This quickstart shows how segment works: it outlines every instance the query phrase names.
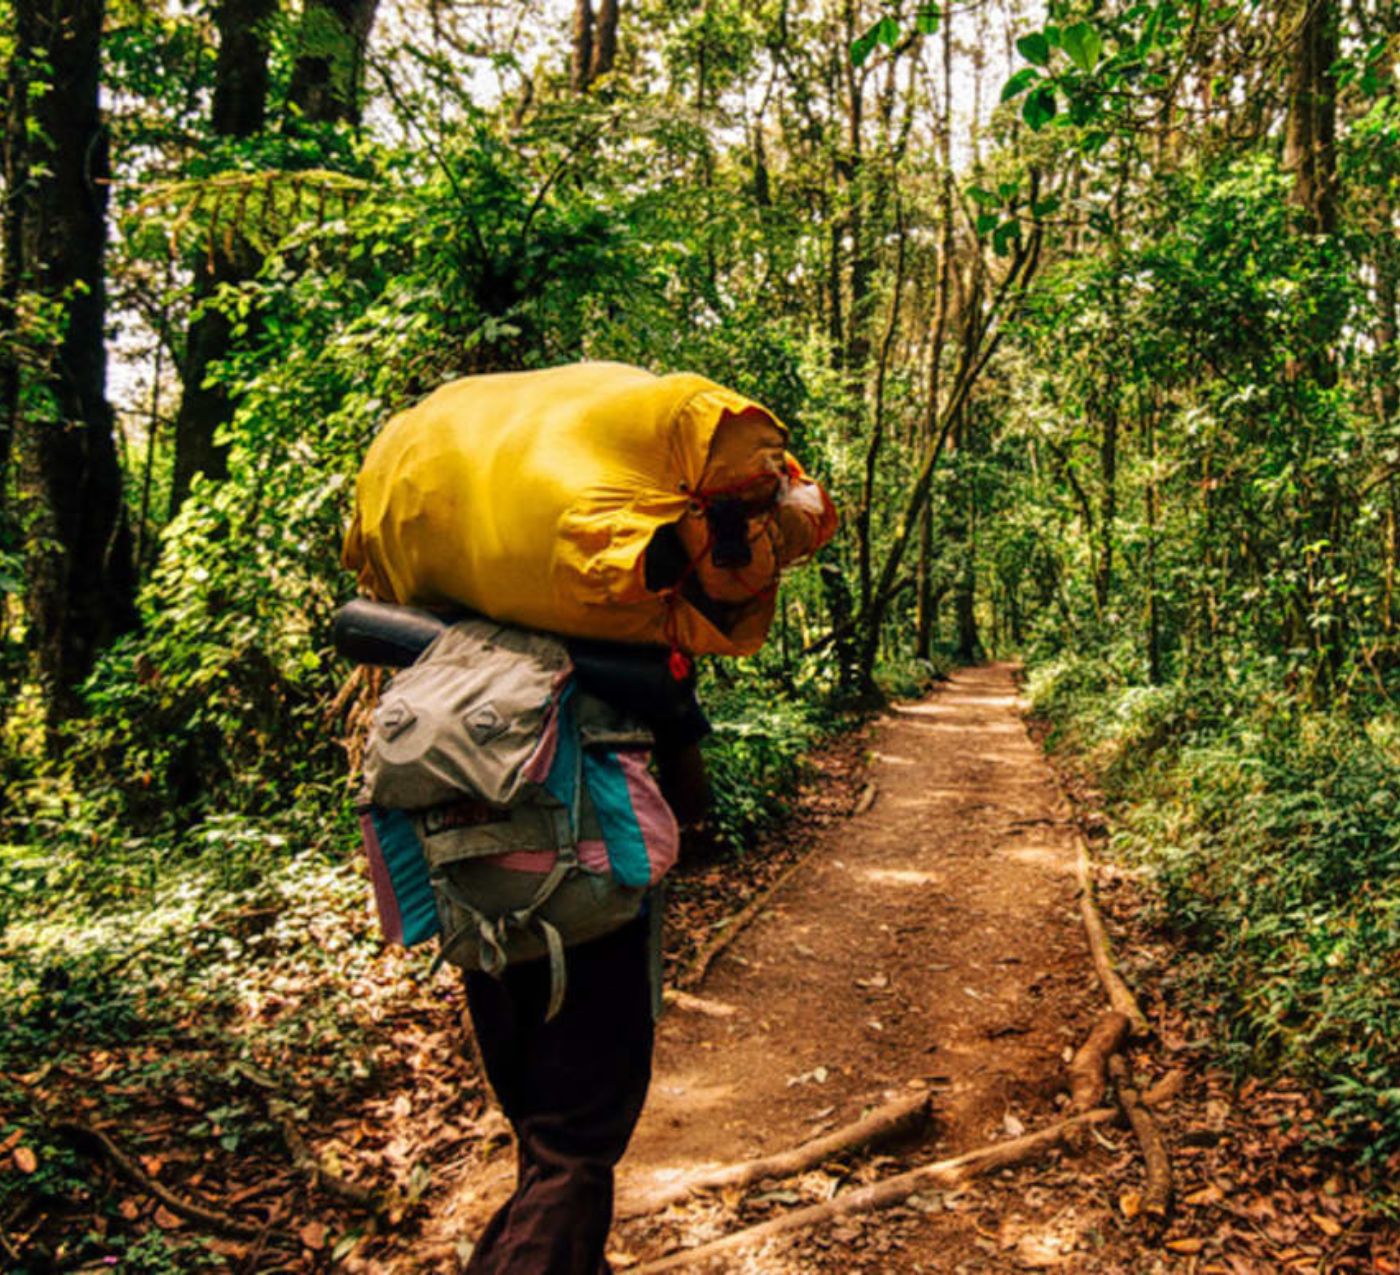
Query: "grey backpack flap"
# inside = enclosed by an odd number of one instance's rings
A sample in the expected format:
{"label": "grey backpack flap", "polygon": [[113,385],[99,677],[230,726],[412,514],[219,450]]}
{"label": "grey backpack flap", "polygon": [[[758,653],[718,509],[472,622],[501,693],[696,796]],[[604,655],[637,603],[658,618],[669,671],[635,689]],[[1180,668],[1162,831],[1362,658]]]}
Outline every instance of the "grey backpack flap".
{"label": "grey backpack flap", "polygon": [[573,669],[564,645],[555,638],[473,618],[453,625],[432,643],[416,663],[391,679],[373,716],[363,767],[367,795],[377,806],[418,811],[468,796],[501,807],[509,807],[531,792],[544,774],[536,774],[548,741],[561,692]]}

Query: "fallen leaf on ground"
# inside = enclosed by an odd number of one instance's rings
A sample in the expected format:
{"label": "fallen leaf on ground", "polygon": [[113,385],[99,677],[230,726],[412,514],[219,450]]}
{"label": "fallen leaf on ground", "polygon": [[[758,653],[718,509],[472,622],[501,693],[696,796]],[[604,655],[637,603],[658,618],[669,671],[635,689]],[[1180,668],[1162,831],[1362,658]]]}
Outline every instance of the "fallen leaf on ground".
{"label": "fallen leaf on ground", "polygon": [[1224,1197],[1224,1193],[1215,1184],[1210,1184],[1205,1187],[1186,1195],[1183,1199],[1183,1203],[1189,1206],[1202,1206],[1220,1202]]}
{"label": "fallen leaf on ground", "polygon": [[317,1250],[324,1248],[327,1237],[327,1229],[324,1223],[316,1219],[302,1226],[299,1233],[302,1242],[308,1249]]}
{"label": "fallen leaf on ground", "polygon": [[1186,1237],[1167,1241],[1165,1247],[1171,1251],[1182,1254],[1191,1255],[1199,1253],[1204,1246],[1204,1240],[1196,1237]]}
{"label": "fallen leaf on ground", "polygon": [[13,1153],[13,1160],[16,1167],[23,1173],[27,1175],[32,1174],[37,1171],[38,1163],[37,1156],[33,1149],[27,1146],[17,1146]]}
{"label": "fallen leaf on ground", "polygon": [[1131,1220],[1140,1213],[1142,1204],[1142,1197],[1140,1192],[1136,1190],[1124,1190],[1119,1197],[1119,1208],[1125,1218]]}

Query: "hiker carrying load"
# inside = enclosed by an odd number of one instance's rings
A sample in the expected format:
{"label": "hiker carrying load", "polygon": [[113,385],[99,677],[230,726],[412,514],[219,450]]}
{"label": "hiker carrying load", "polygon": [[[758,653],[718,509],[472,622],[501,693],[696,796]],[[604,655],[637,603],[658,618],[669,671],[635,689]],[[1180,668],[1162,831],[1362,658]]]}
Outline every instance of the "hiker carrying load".
{"label": "hiker carrying load", "polygon": [[615,1169],[641,1112],[650,1075],[654,1017],[660,1002],[660,882],[677,857],[680,825],[701,819],[708,794],[698,743],[710,729],[694,696],[694,654],[750,654],[762,644],[773,616],[779,570],[819,549],[836,529],[831,501],[784,449],[788,431],[764,408],[697,375],[659,376],[618,364],[598,363],[457,380],[390,421],[368,450],[343,558],[371,600],[349,604],[337,618],[337,645],[362,662],[408,666],[384,687],[365,750],[362,825],[385,936],[407,944],[439,937],[439,957],[464,969],[468,1003],[487,1076],[517,1137],[517,1189],[479,1237],[467,1270],[485,1275],[594,1275],[604,1270]]}

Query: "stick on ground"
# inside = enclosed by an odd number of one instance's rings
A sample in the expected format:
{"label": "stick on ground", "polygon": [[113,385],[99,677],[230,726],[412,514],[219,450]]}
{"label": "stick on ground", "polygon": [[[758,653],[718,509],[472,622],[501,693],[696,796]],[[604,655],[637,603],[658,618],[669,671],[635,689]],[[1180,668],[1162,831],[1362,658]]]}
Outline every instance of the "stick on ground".
{"label": "stick on ground", "polygon": [[284,1115],[278,1119],[284,1140],[297,1168],[308,1177],[312,1184],[345,1203],[375,1214],[383,1212],[386,1207],[384,1200],[375,1192],[332,1173],[324,1167],[289,1118]]}
{"label": "stick on ground", "polygon": [[763,912],[771,900],[788,882],[824,846],[819,842],[786,868],[769,887],[725,923],[723,930],[703,948],[688,968],[679,975],[675,983],[681,991],[694,991],[702,984],[712,963],[758,915]]}
{"label": "stick on ground", "polygon": [[816,1166],[837,1155],[863,1149],[918,1130],[929,1117],[929,1094],[921,1093],[883,1105],[859,1120],[789,1150],[695,1174],[651,1193],[620,1204],[618,1217],[625,1219],[658,1212],[700,1190],[747,1186],[764,1179],[792,1177]]}
{"label": "stick on ground", "polygon": [[54,1130],[83,1145],[96,1146],[119,1173],[129,1181],[158,1200],[172,1213],[210,1232],[236,1239],[254,1240],[266,1234],[267,1227],[243,1223],[229,1215],[183,1198],[149,1176],[114,1143],[110,1137],[101,1131],[79,1123],[66,1121],[54,1123]]}
{"label": "stick on ground", "polygon": [[636,1268],[635,1275],[657,1275],[758,1243],[777,1235],[823,1223],[828,1220],[897,1205],[921,1189],[957,1187],[982,1173],[1024,1162],[1060,1144],[1076,1129],[1113,1120],[1118,1114],[1115,1108],[1099,1108],[1018,1138],[980,1148],[948,1160],[936,1162],[837,1196],[829,1201],[789,1213],[700,1246],[661,1258]]}

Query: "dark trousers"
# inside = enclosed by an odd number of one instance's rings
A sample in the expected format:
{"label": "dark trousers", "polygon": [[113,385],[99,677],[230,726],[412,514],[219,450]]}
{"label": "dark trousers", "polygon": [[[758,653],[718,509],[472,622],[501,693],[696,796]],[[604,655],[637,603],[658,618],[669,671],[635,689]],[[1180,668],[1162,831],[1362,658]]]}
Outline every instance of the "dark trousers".
{"label": "dark trousers", "polygon": [[648,922],[644,915],[613,933],[567,950],[567,993],[555,1020],[543,1022],[549,995],[549,964],[542,959],[508,967],[500,980],[476,971],[466,976],[468,1004],[487,1076],[516,1135],[518,1160],[516,1191],[485,1227],[466,1269],[469,1275],[597,1275],[610,1269],[603,1254],[612,1218],[614,1167],[624,1152],[641,1111],[650,1077],[653,1036],[648,964]]}

